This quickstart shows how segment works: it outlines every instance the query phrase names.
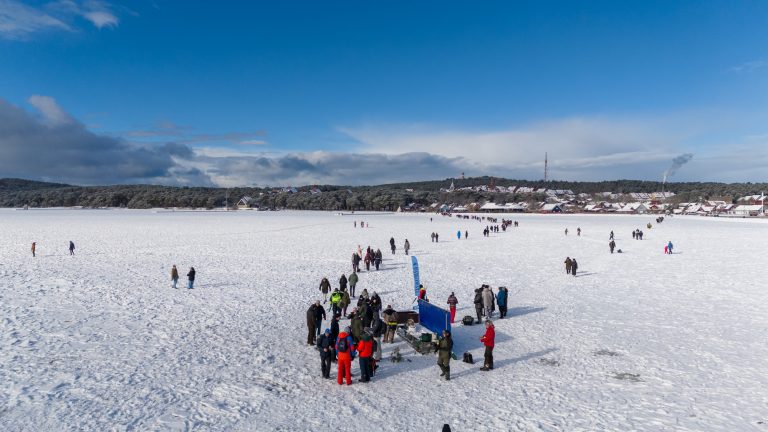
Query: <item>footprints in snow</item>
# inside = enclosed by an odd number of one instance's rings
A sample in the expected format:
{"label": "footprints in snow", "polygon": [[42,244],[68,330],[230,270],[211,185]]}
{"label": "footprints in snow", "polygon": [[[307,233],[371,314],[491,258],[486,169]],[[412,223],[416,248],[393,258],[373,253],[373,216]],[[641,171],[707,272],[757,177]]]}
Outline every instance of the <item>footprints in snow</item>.
{"label": "footprints in snow", "polygon": [[[612,378],[619,380],[633,382],[644,382],[640,378],[640,374],[636,374],[627,372],[613,372]],[[623,355],[619,353],[614,351],[605,349],[601,349],[592,353],[596,356],[615,357],[619,357]]]}

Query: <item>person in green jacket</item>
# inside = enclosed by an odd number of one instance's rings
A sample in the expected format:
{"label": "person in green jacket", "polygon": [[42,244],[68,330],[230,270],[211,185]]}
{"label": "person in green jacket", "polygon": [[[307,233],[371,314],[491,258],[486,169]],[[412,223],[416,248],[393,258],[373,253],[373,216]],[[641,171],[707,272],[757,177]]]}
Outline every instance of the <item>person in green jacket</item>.
{"label": "person in green jacket", "polygon": [[346,317],[347,313],[347,309],[350,304],[351,304],[351,300],[348,291],[344,291],[343,290],[341,299],[339,303],[339,307],[342,311],[342,315]]}
{"label": "person in green jacket", "polygon": [[438,353],[438,361],[437,363],[441,370],[441,374],[446,380],[450,380],[450,362],[452,353],[453,343],[450,332],[445,329],[442,334],[442,338],[440,338],[435,351]]}
{"label": "person in green jacket", "polygon": [[356,307],[353,311],[353,315],[351,323],[351,329],[353,338],[356,343],[360,341],[362,337],[363,333],[363,328],[364,328],[363,324],[362,317],[359,311],[358,311]]}
{"label": "person in green jacket", "polygon": [[355,288],[359,278],[358,277],[357,273],[353,271],[353,272],[348,278],[348,282],[349,284],[351,297],[354,298],[355,296]]}

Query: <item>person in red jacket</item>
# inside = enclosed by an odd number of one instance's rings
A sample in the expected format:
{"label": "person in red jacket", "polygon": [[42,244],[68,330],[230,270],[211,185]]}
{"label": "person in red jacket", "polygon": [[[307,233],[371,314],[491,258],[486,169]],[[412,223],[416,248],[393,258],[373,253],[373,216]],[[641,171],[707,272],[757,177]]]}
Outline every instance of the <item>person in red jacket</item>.
{"label": "person in red jacket", "polygon": [[454,322],[458,301],[453,291],[448,298],[447,303],[449,306],[451,323],[453,324]]}
{"label": "person in red jacket", "polygon": [[486,333],[479,339],[483,343],[485,347],[484,360],[484,366],[479,370],[484,371],[493,370],[493,352],[495,336],[495,329],[493,324],[490,320],[486,320],[485,324],[486,326]]}
{"label": "person in red jacket", "polygon": [[351,373],[351,362],[354,357],[355,353],[354,341],[350,335],[351,329],[347,326],[339,335],[335,347],[337,352],[338,374],[337,381],[340,386],[343,382],[343,378],[346,377],[347,386],[352,384]]}
{"label": "person in red jacket", "polygon": [[361,374],[360,382],[369,382],[372,374],[373,339],[369,329],[369,331],[365,331],[357,345],[357,350],[359,354],[359,363]]}

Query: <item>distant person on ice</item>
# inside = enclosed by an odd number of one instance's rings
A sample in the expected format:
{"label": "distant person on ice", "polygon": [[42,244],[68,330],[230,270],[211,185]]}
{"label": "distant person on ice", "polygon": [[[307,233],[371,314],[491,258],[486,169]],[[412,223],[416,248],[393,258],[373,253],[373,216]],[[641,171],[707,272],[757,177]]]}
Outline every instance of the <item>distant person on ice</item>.
{"label": "distant person on ice", "polygon": [[577,227],[577,236],[580,236],[581,232],[581,228],[579,227]]}
{"label": "distant person on ice", "polygon": [[564,230],[566,237],[568,234],[568,230],[566,227],[565,232]]}
{"label": "distant person on ice", "polygon": [[379,248],[375,251],[374,262],[376,270],[379,270],[379,268],[381,264],[383,258],[382,253]]}
{"label": "distant person on ice", "polygon": [[326,276],[321,281],[320,285],[319,286],[319,290],[322,292],[324,301],[325,303],[327,300],[327,296],[331,289],[331,286]]}
{"label": "distant person on ice", "polygon": [[451,322],[453,324],[455,319],[456,309],[458,302],[458,301],[453,291],[451,293],[448,298],[447,303],[449,306]]}
{"label": "distant person on ice", "polygon": [[453,344],[450,332],[447,330],[443,330],[442,337],[437,344],[436,351],[438,354],[438,365],[441,370],[441,374],[446,380],[450,380],[450,363]]}
{"label": "distant person on ice", "polygon": [[36,255],[36,242],[32,242],[31,249],[31,251],[34,258]]}
{"label": "distant person on ice", "polygon": [[406,255],[410,254],[409,253],[410,248],[410,244],[408,240],[406,239],[404,243],[404,250]]}
{"label": "distant person on ice", "polygon": [[578,275],[577,274],[578,264],[575,258],[572,259],[571,270],[571,274],[574,276]]}
{"label": "distant person on ice", "polygon": [[177,285],[179,278],[179,274],[176,265],[173,265],[171,271],[172,288],[177,289]]}
{"label": "distant person on ice", "polygon": [[673,254],[673,245],[671,241],[669,241],[667,246],[669,255],[670,254]]}
{"label": "distant person on ice", "polygon": [[479,370],[484,371],[488,371],[493,369],[493,353],[495,337],[495,329],[493,324],[490,320],[486,320],[485,324],[486,326],[486,333],[479,339],[483,343],[485,347],[484,360],[484,366]]}
{"label": "distant person on ice", "polygon": [[496,298],[500,313],[500,318],[505,318],[507,313],[507,299],[508,291],[506,287],[499,287],[498,294],[497,292]]}
{"label": "distant person on ice", "polygon": [[393,237],[392,237],[389,242],[391,247],[391,250],[392,254],[395,254],[396,248],[395,241]]}
{"label": "distant person on ice", "polygon": [[565,263],[565,265],[566,273],[569,274],[571,273],[572,265],[573,262],[570,257],[567,257],[564,263]]}
{"label": "distant person on ice", "polygon": [[614,240],[612,240],[609,242],[609,246],[610,252],[613,255],[616,244]]}
{"label": "distant person on ice", "polygon": [[465,231],[465,239],[468,239],[468,231],[469,230]]}
{"label": "distant person on ice", "polygon": [[193,289],[196,273],[194,267],[190,267],[190,269],[187,275],[188,279],[188,289]]}
{"label": "distant person on ice", "polygon": [[75,245],[71,240],[69,243],[69,249],[70,255],[74,255]]}
{"label": "distant person on ice", "polygon": [[461,238],[461,231],[459,231],[461,230],[457,231],[457,237],[459,241]]}

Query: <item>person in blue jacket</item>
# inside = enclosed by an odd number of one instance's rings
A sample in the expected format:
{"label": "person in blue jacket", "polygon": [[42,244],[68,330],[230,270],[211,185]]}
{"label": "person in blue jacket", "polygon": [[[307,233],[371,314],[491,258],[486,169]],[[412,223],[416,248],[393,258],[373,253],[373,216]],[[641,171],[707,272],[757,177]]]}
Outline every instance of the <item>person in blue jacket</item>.
{"label": "person in blue jacket", "polygon": [[667,246],[668,248],[668,253],[671,254],[673,253],[673,243],[670,241],[669,241]]}
{"label": "person in blue jacket", "polygon": [[461,230],[457,231],[457,237],[460,241],[461,237],[461,231],[459,231]]}
{"label": "person in blue jacket", "polygon": [[497,304],[499,308],[500,318],[504,318],[507,313],[507,305],[508,291],[506,287],[500,287],[496,296]]}

